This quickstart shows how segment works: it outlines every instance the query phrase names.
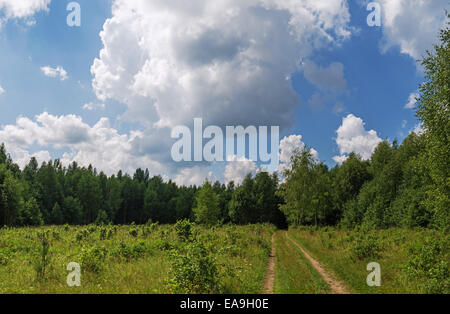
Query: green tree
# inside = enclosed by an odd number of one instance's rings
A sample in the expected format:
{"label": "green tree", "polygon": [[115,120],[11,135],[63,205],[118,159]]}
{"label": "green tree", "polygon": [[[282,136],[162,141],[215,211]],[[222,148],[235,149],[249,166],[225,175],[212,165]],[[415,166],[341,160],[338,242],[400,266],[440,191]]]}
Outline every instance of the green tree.
{"label": "green tree", "polygon": [[57,203],[55,203],[51,212],[50,219],[51,219],[51,223],[56,225],[60,225],[64,223],[64,219],[62,211],[60,205]]}
{"label": "green tree", "polygon": [[7,169],[6,164],[0,164],[0,225],[15,225],[18,221],[20,208],[23,206],[23,187],[20,182],[20,181],[16,179],[11,171]]}
{"label": "green tree", "polygon": [[78,198],[82,206],[83,223],[88,224],[94,222],[103,203],[101,189],[98,180],[93,173],[86,171],[82,176],[78,184],[77,192]]}
{"label": "green tree", "polygon": [[220,214],[220,210],[219,205],[218,198],[211,185],[207,180],[199,191],[197,197],[197,207],[193,209],[195,217],[197,223],[208,225],[214,225],[219,222]]}
{"label": "green tree", "polygon": [[64,220],[70,224],[75,225],[81,224],[82,222],[82,206],[79,200],[78,199],[71,196],[69,196],[64,199],[62,207],[64,216]]}
{"label": "green tree", "polygon": [[[450,89],[449,85],[450,79],[450,31],[448,26],[440,32],[440,44],[434,46],[434,52],[428,51],[426,57],[423,58],[422,65],[425,69],[425,74],[426,80],[420,87],[420,96],[418,100],[417,116],[422,121],[424,129],[424,135],[426,139],[426,157],[424,167],[428,168],[432,181],[432,183],[427,190],[428,196],[426,203],[427,208],[433,213],[434,217],[433,221],[437,228],[448,229],[450,225],[450,180],[449,176],[450,164]],[[447,19],[450,16],[447,12]]]}
{"label": "green tree", "polygon": [[39,206],[37,202],[34,198],[31,198],[27,201],[26,201],[19,214],[19,220],[21,225],[26,226],[38,226],[43,224],[44,223],[41,212]]}
{"label": "green tree", "polygon": [[291,159],[291,167],[282,172],[286,182],[281,184],[278,194],[284,199],[284,203],[280,205],[280,209],[284,214],[289,224],[298,225],[311,223],[314,211],[314,187],[311,183],[313,182],[313,171],[315,162],[309,149],[306,148],[302,150],[295,152]]}
{"label": "green tree", "polygon": [[241,185],[236,188],[232,196],[232,198],[229,204],[229,215],[233,223],[240,224],[249,224],[255,221],[258,218],[256,199],[254,194],[255,190],[255,182],[251,175],[252,174],[248,174],[243,181]]}

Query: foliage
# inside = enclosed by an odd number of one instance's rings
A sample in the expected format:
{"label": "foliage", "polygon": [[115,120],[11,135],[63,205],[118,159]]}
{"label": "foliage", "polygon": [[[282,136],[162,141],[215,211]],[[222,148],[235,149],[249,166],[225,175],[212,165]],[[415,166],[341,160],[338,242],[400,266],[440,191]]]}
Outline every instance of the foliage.
{"label": "foliage", "polygon": [[207,180],[199,191],[197,197],[197,206],[193,210],[195,217],[197,223],[208,225],[214,225],[219,223],[220,213],[218,199],[217,195],[212,188],[211,184]]}
{"label": "foliage", "polygon": [[37,237],[40,243],[40,245],[36,260],[34,266],[36,273],[36,277],[39,282],[45,279],[51,262],[51,260],[49,252],[50,248],[49,231],[48,231],[38,232]]}
{"label": "foliage", "polygon": [[185,246],[182,251],[174,251],[172,254],[172,270],[171,274],[170,285],[175,293],[197,294],[218,292],[219,286],[219,277],[216,262],[212,255],[201,241],[193,241]]}
{"label": "foliage", "polygon": [[191,240],[192,234],[192,225],[188,220],[184,219],[177,222],[174,226],[174,228],[177,234],[180,241],[187,242]]}
{"label": "foliage", "polygon": [[352,257],[357,258],[355,259],[363,260],[371,258],[375,259],[380,257],[380,254],[382,250],[382,246],[381,241],[377,237],[372,234],[367,234],[364,230],[360,235],[355,241],[352,247],[351,246],[351,251]]}
{"label": "foliage", "polygon": [[417,243],[409,249],[409,258],[403,269],[409,281],[413,281],[416,286],[424,292],[433,294],[442,293],[448,294],[450,290],[450,275],[448,249],[449,251],[449,244],[448,239],[435,239],[428,237],[421,243]]}
{"label": "foliage", "polygon": [[[422,65],[425,69],[425,74],[426,80],[420,87],[420,96],[418,100],[417,115],[423,124],[425,141],[426,145],[425,157],[423,166],[429,171],[432,182],[428,187],[427,191],[428,197],[425,202],[428,211],[433,213],[432,222],[437,228],[448,229],[450,225],[450,179],[449,175],[450,165],[450,90],[449,82],[450,72],[450,30],[448,26],[441,31],[440,36],[441,43],[435,46],[433,52],[428,51],[426,57],[422,61]],[[447,12],[447,18],[450,19],[450,14]]]}

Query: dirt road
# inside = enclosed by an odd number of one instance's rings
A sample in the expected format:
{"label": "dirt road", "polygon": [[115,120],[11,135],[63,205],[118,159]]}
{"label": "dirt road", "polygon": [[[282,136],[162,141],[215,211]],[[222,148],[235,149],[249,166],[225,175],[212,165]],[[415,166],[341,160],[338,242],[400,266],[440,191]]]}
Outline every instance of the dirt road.
{"label": "dirt road", "polygon": [[304,249],[295,241],[290,238],[288,232],[285,232],[286,237],[295,245],[310,262],[311,264],[323,278],[327,282],[331,289],[333,294],[349,294],[351,293],[345,286],[341,281],[337,280],[335,276],[331,271],[325,270],[323,266],[315,259]]}

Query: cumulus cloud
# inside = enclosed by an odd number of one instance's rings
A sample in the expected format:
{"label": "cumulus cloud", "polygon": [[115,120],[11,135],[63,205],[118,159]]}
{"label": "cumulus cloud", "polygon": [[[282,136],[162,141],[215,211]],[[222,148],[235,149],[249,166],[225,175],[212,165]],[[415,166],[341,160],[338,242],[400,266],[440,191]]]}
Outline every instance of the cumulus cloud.
{"label": "cumulus cloud", "polygon": [[0,95],[4,94],[5,92],[5,91],[1,85],[0,86]]}
{"label": "cumulus cloud", "polygon": [[67,72],[63,67],[59,66],[58,66],[55,68],[53,68],[49,66],[43,66],[45,67],[41,67],[41,70],[44,74],[45,75],[49,77],[56,78],[58,77],[61,81],[67,80],[68,78]]}
{"label": "cumulus cloud", "polygon": [[85,166],[91,164],[95,166],[109,174],[116,173],[119,169],[132,173],[137,167],[147,168],[154,173],[163,173],[168,170],[160,163],[151,159],[149,155],[142,155],[134,149],[134,141],[142,136],[142,132],[132,131],[128,134],[121,134],[115,129],[110,127],[108,118],[102,118],[92,127],[82,121],[81,117],[73,115],[55,116],[45,112],[35,117],[35,121],[25,117],[19,117],[15,124],[2,126],[0,130],[0,142],[4,143],[14,159],[22,168],[28,161],[31,156],[37,156],[41,159],[49,159],[50,155],[47,150],[33,154],[29,153],[32,146],[37,145],[43,148],[66,149],[61,160],[66,165],[73,161]]}
{"label": "cumulus cloud", "polygon": [[[103,48],[90,69],[94,77],[91,85],[100,100],[115,99],[127,105],[127,117],[155,124],[159,127],[185,124],[194,117],[203,117],[205,123],[219,125],[276,125],[289,126],[293,121],[293,112],[299,100],[289,78],[291,74],[298,71],[300,59],[310,57],[316,50],[336,45],[351,36],[350,16],[346,0],[317,1],[313,0],[298,1],[284,0],[224,0],[214,1],[192,0],[188,4],[184,1],[115,0],[113,4],[112,17],[106,21],[100,34]],[[335,65],[333,69],[339,73],[339,66]]]}
{"label": "cumulus cloud", "polygon": [[211,171],[209,167],[201,166],[193,166],[195,167],[181,169],[177,175],[175,176],[173,181],[179,185],[189,186],[192,185],[198,185],[196,186],[202,185],[207,178],[211,183],[217,180]]}
{"label": "cumulus cloud", "polygon": [[448,0],[379,0],[382,7],[383,15],[383,27],[384,41],[382,47],[384,51],[396,46],[400,48],[401,53],[409,55],[415,60],[420,59],[427,49],[431,49],[433,44],[437,43],[439,32],[446,24],[446,19],[445,10],[448,6]]}
{"label": "cumulus cloud", "polygon": [[48,6],[52,0],[0,0],[0,13],[3,13],[3,18],[0,14],[0,19],[5,20],[17,18],[25,18],[30,17],[37,12],[42,11],[48,11]]}
{"label": "cumulus cloud", "polygon": [[[280,164],[277,172],[281,173],[287,169],[291,166],[291,159],[297,151],[303,150],[306,146],[302,140],[302,135],[294,135],[296,134],[284,137],[280,142]],[[314,159],[318,160],[318,153],[315,149],[311,148],[310,151]]]}
{"label": "cumulus cloud", "polygon": [[226,165],[224,174],[225,182],[228,183],[232,181],[237,185],[241,184],[245,178],[248,174],[252,174],[252,175],[256,173],[257,167],[256,163],[251,160],[247,159],[244,157],[239,157],[235,155],[231,155],[233,156],[228,156],[227,161],[228,159],[228,164]]}
{"label": "cumulus cloud", "polygon": [[336,163],[341,164],[345,162],[348,158],[348,156],[344,155],[340,156],[334,156],[333,159]]}
{"label": "cumulus cloud", "polygon": [[350,113],[347,117],[343,118],[342,125],[338,128],[336,142],[339,148],[340,156],[333,157],[333,160],[338,163],[342,163],[347,158],[347,154],[354,152],[360,155],[364,159],[369,160],[374,150],[382,140],[378,136],[376,131],[372,130],[368,131],[366,130],[362,119],[351,114]]}
{"label": "cumulus cloud", "polygon": [[417,99],[421,96],[417,93],[412,93],[409,95],[408,102],[405,106],[406,109],[414,109],[417,102]]}

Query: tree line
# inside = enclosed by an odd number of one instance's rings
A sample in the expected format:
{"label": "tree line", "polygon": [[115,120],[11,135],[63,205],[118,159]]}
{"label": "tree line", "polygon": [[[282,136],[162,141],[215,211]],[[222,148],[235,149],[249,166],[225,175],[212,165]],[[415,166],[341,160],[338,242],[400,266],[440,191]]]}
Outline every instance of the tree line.
{"label": "tree line", "polygon": [[240,185],[205,182],[202,186],[178,186],[172,181],[165,182],[160,175],[151,177],[148,170],[137,169],[133,176],[120,172],[109,177],[91,166],[82,168],[75,162],[64,168],[59,160],[38,164],[34,157],[22,171],[7,154],[4,144],[0,146],[0,225],[16,226],[50,224],[79,224],[102,223],[127,224],[133,222],[140,224],[150,221],[166,224],[185,219],[193,220],[205,224],[229,223],[242,224],[269,222],[282,227],[287,224],[300,225],[336,225],[348,227],[363,225],[376,228],[399,227],[430,227],[448,230],[450,223],[450,142],[450,87],[450,33],[448,27],[440,32],[441,43],[422,59],[426,80],[421,86],[416,113],[423,126],[421,134],[412,133],[400,144],[386,140],[380,143],[368,161],[353,152],[343,163],[332,168],[314,159],[307,148],[294,154],[291,160],[291,166],[282,173],[283,182],[279,182],[278,175],[262,171],[253,176],[249,174]]}
{"label": "tree line", "polygon": [[133,222],[139,224],[150,221],[168,224],[184,219],[196,220],[201,223],[212,224],[231,222],[241,224],[265,222],[277,223],[283,222],[283,216],[278,207],[280,200],[275,194],[278,187],[278,177],[261,171],[254,177],[249,175],[241,186],[236,187],[232,181],[227,185],[218,182],[212,183],[206,181],[202,187],[192,186],[179,186],[171,181],[165,182],[160,175],[151,177],[148,170],[137,169],[132,177],[119,171],[116,175],[108,176],[92,167],[80,167],[75,161],[65,168],[59,160],[44,162],[39,166],[37,160],[33,157],[22,171],[13,161],[2,144],[0,148],[0,225],[20,226],[50,224],[84,224],[99,223],[128,224]]}

